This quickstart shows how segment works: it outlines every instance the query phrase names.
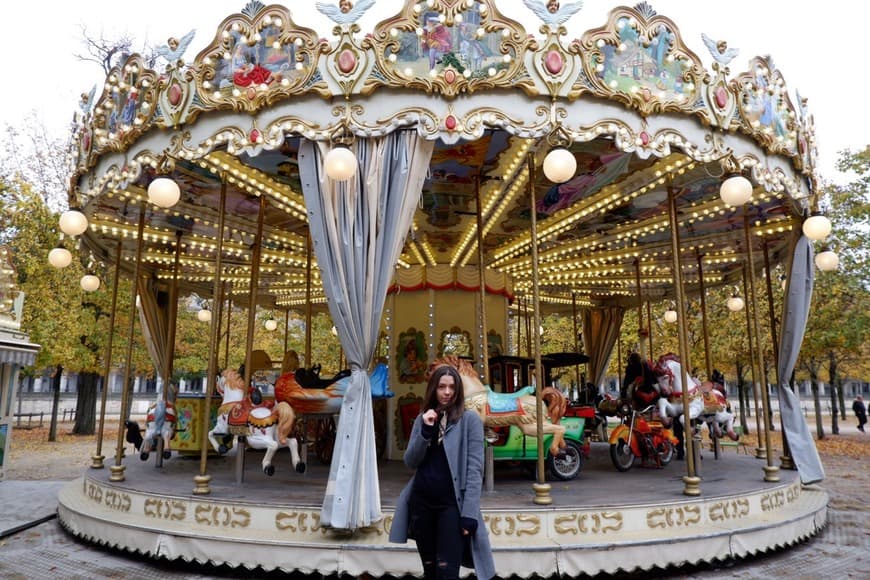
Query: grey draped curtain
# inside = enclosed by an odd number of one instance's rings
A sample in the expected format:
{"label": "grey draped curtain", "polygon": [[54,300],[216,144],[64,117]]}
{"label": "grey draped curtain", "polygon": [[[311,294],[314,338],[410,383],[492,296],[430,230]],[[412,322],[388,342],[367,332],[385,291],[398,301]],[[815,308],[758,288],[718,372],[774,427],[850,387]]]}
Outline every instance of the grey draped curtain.
{"label": "grey draped curtain", "polygon": [[821,481],[825,476],[818,452],[808,426],[802,414],[799,400],[788,384],[799,354],[807,323],[814,282],[814,254],[811,242],[801,234],[795,245],[788,276],[787,292],[783,309],[778,356],[778,392],[783,428],[787,437],[792,458],[798,470],[802,483],[807,484]]}
{"label": "grey draped curtain", "polygon": [[376,460],[370,382],[367,370],[374,357],[386,293],[394,268],[412,221],[435,144],[409,132],[397,132],[384,137],[357,140],[354,147],[360,170],[348,182],[334,182],[326,176],[322,163],[329,146],[304,140],[299,149],[299,169],[315,252],[330,312],[351,370],[350,382],[342,403],[332,463],[321,515],[322,525],[343,529],[355,529],[367,526],[381,518],[380,494]]}
{"label": "grey draped curtain", "polygon": [[169,311],[168,304],[162,304],[158,299],[158,288],[154,280],[148,277],[140,277],[137,284],[139,315],[146,347],[157,371],[157,376],[164,377],[169,365],[167,348],[169,321]]}
{"label": "grey draped curtain", "polygon": [[604,378],[610,357],[617,340],[624,315],[624,309],[617,306],[593,308],[585,309],[585,315],[583,319],[583,339],[589,360],[589,382],[599,387]]}

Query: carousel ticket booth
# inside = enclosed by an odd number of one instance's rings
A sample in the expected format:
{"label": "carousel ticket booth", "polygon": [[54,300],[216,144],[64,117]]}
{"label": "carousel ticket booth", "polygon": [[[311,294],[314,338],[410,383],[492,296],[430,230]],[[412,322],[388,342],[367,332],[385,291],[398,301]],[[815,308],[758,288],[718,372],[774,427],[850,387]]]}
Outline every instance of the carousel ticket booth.
{"label": "carousel ticket booth", "polygon": [[[364,30],[358,22],[387,2],[317,3],[335,25],[331,30],[313,30],[283,6],[251,2],[195,41],[172,39],[153,69],[137,54],[114,67],[96,95],[83,101],[75,126],[71,202],[88,217],[81,246],[135,281],[146,310],[158,290],[211,296],[217,309],[228,299],[248,303],[250,330],[254,308],[328,308],[350,370],[336,410],[335,449],[328,469],[249,474],[255,484],[234,481],[228,464],[210,457],[203,435],[211,413],[199,413],[188,445],[201,451],[200,465],[167,461],[163,478],[117,456],[109,475],[96,466],[60,494],[60,520],[73,535],[149,555],[291,571],[402,576],[419,571],[414,546],[389,546],[387,540],[397,491],[409,475],[398,462],[417,412],[429,364],[449,358],[467,370],[462,382],[476,383],[503,362],[493,383],[509,394],[533,382],[513,328],[520,295],[535,329],[543,311],[580,309],[589,383],[602,383],[624,313],[670,300],[680,309],[680,359],[687,360],[685,296],[747,283],[746,299],[755,295],[755,278],[768,260],[790,267],[789,299],[807,300],[812,273],[800,266],[813,251],[799,227],[818,202],[813,118],[768,57],[741,59],[714,41],[701,58],[671,19],[657,14],[648,3],[614,8],[606,20],[568,40],[565,26],[581,3],[474,0],[408,0]],[[780,473],[767,444],[763,467],[747,456],[723,478],[703,482],[688,459],[684,477],[675,472],[648,485],[658,496],[639,503],[612,480],[600,480],[598,500],[577,493],[583,479],[551,491],[546,483],[500,481],[483,505],[500,575],[609,573],[694,561],[740,557],[812,536],[824,525],[826,494],[802,485],[817,480],[817,457],[796,455],[797,472]],[[375,378],[395,393],[380,416],[373,409]],[[143,316],[151,336],[161,338],[160,314],[154,307]],[[211,352],[206,401],[215,392],[216,356]],[[378,451],[377,419],[386,421],[386,454]],[[171,349],[163,344],[158,369],[170,368]],[[509,485],[525,486],[525,500],[512,502]],[[209,329],[216,344],[222,318],[217,310]],[[638,343],[647,344],[649,322],[640,322]],[[786,346],[780,376],[790,376]],[[740,490],[715,485],[733,479]],[[810,436],[795,425],[795,440]],[[678,552],[660,549],[679,542]]]}

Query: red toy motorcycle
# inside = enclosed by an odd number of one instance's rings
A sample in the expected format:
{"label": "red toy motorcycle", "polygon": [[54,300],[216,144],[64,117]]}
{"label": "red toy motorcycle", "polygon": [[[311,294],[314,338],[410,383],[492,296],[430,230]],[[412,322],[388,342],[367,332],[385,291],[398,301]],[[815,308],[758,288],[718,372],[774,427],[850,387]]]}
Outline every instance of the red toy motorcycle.
{"label": "red toy motorcycle", "polygon": [[619,407],[617,413],[622,419],[622,423],[614,428],[609,437],[611,459],[617,470],[621,472],[625,472],[632,468],[635,458],[641,458],[644,464],[660,467],[668,464],[673,457],[675,447],[679,442],[670,429],[664,427],[661,421],[649,419],[648,414],[655,408],[652,404],[641,411],[633,410],[629,403],[622,402]]}

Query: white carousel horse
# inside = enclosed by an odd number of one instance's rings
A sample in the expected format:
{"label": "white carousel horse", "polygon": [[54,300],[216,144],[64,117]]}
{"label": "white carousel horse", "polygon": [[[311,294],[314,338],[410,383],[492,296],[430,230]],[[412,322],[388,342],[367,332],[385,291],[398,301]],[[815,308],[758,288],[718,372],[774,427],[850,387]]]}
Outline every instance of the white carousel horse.
{"label": "white carousel horse", "polygon": [[[693,377],[688,377],[689,419],[702,418],[708,425],[712,421],[717,430],[719,425],[724,425],[726,432],[731,439],[736,441],[739,437],[733,429],[734,415],[727,410],[727,402],[721,392],[708,381],[703,384]],[[682,397],[683,390],[681,365],[677,356],[672,353],[660,356],[654,370],[658,381],[658,386],[661,396],[658,401],[659,412],[662,417],[678,417],[685,428],[685,416]]]}
{"label": "white carousel horse", "polygon": [[[494,427],[516,425],[525,435],[537,437],[537,408],[535,395],[523,388],[520,392],[507,394],[494,392],[480,381],[479,376],[470,363],[463,359],[450,355],[434,361],[430,367],[430,371],[442,366],[447,365],[455,367],[460,374],[465,398],[465,409],[477,412],[486,427]],[[560,455],[562,449],[566,447],[564,436],[566,429],[559,423],[567,407],[567,400],[561,392],[553,387],[545,387],[541,392],[542,399],[547,403],[547,412],[550,422],[543,422],[543,434],[554,434],[549,451],[554,456]]]}
{"label": "white carousel horse", "polygon": [[304,461],[300,458],[298,440],[292,434],[295,421],[295,412],[288,402],[281,401],[272,407],[265,405],[253,405],[248,397],[243,378],[234,370],[226,369],[218,379],[217,388],[224,398],[218,410],[215,428],[208,432],[208,438],[216,452],[223,454],[228,450],[224,442],[219,443],[215,436],[223,435],[222,441],[226,441],[226,437],[245,436],[246,444],[255,449],[265,449],[262,465],[264,473],[270,476],[274,474],[273,457],[280,447],[286,446],[290,449],[293,467],[299,473],[304,473],[306,468]]}
{"label": "white carousel horse", "polygon": [[171,455],[170,442],[174,436],[177,417],[174,404],[176,392],[176,388],[171,384],[167,387],[166,396],[158,395],[157,399],[148,409],[146,415],[146,429],[139,447],[141,460],[146,462],[152,449],[158,449],[158,436],[163,440],[163,459],[169,459]]}

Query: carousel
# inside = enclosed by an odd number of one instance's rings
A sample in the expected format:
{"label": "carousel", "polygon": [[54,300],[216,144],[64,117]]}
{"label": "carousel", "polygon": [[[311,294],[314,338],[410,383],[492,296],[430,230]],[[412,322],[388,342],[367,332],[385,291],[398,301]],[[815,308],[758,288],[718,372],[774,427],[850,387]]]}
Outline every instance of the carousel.
{"label": "carousel", "polygon": [[[468,407],[482,412],[488,429],[486,490],[482,504],[500,577],[610,573],[730,559],[788,546],[816,534],[826,523],[827,493],[816,485],[825,475],[789,382],[804,331],[814,272],[813,241],[824,238],[831,225],[817,210],[816,147],[812,117],[768,58],[737,58],[738,49],[703,35],[702,59],[671,20],[646,3],[613,9],[607,21],[571,39],[565,26],[583,3],[534,0],[506,16],[495,0],[410,0],[368,31],[357,24],[373,0],[319,2],[316,7],[335,23],[331,33],[310,29],[286,7],[251,1],[219,24],[213,35],[192,32],[161,47],[153,69],[137,54],[118,64],[99,88],[83,96],[70,151],[73,174],[60,251],[72,239],[96,260],[113,265],[112,310],[123,300],[140,313],[123,332],[133,335],[138,321],[163,384],[170,385],[178,298],[189,293],[210,297],[214,309],[201,317],[211,335],[205,394],[184,400],[165,389],[152,408],[140,453],[160,450],[156,466],[130,453],[122,429],[109,462],[102,448],[102,421],[91,468],[59,495],[59,518],[71,535],[143,555],[268,570],[401,576],[420,572],[415,547],[387,543],[397,495],[410,475],[400,460],[433,363],[461,366]],[[670,461],[671,436],[660,435],[650,460],[633,463],[630,435],[640,425],[665,434],[662,422],[631,421],[612,444],[618,471],[589,436],[594,409],[574,406],[549,381],[553,367],[583,364],[584,382],[601,385],[625,312],[638,310],[637,350],[652,359],[651,309],[673,304],[680,352],[660,360],[661,420],[702,416],[687,368],[712,368],[689,359],[685,301],[725,286],[744,290],[732,297],[754,346],[753,365],[761,378],[763,348],[774,352],[784,444],[779,458],[771,447],[768,389],[760,389],[755,454],[702,456],[697,437],[685,437],[685,461]],[[251,388],[258,365],[252,342],[256,308],[329,311],[349,370],[323,379],[310,359],[310,339],[301,364],[291,351],[264,395]],[[786,304],[772,346],[761,342],[759,293],[775,263],[787,269]],[[541,354],[540,320],[549,311],[573,316],[576,353]],[[247,309],[247,356],[226,369],[219,337],[241,305]],[[335,420],[325,464],[309,458],[311,444],[293,425],[315,415]],[[131,360],[111,360],[111,338],[104,366],[126,368],[121,408],[128,408]],[[497,467],[505,459],[530,459],[535,477]],[[519,446],[521,457],[502,451],[497,430]],[[119,296],[118,279],[134,279],[133,296]],[[525,418],[501,420],[515,402]]]}

